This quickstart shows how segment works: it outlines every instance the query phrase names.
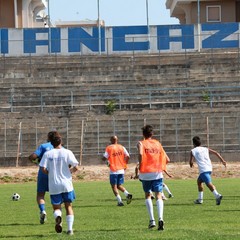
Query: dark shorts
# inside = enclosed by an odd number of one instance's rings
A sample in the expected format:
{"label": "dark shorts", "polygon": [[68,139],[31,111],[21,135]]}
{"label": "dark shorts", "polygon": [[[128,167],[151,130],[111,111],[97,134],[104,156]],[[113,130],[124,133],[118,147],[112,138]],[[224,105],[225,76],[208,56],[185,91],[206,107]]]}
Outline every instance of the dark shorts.
{"label": "dark shorts", "polygon": [[143,188],[144,192],[149,193],[150,191],[155,192],[162,192],[163,190],[163,178],[159,178],[161,179],[153,180],[140,180],[142,183]]}
{"label": "dark shorts", "polygon": [[48,174],[43,173],[39,168],[37,182],[37,192],[44,193],[42,192],[47,192],[49,191],[48,182]]}
{"label": "dark shorts", "polygon": [[110,184],[113,185],[122,185],[124,182],[124,174],[110,174]]}

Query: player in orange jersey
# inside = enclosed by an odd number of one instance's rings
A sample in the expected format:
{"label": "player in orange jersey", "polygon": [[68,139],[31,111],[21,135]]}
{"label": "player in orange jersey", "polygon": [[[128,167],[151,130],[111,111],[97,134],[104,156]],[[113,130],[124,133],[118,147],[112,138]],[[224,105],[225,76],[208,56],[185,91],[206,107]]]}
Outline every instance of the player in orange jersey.
{"label": "player in orange jersey", "polygon": [[166,164],[168,160],[167,154],[165,152],[161,144],[158,140],[152,138],[153,136],[153,127],[150,125],[145,125],[142,129],[144,139],[141,141],[139,141],[137,146],[138,148],[139,170],[139,178],[142,183],[143,189],[145,193],[145,201],[150,220],[148,228],[152,228],[156,226],[153,210],[153,205],[151,197],[151,192],[155,192],[156,201],[158,217],[158,230],[160,231],[164,230],[163,211],[164,206],[162,197],[163,185],[163,173],[166,169]]}
{"label": "player in orange jersey", "polygon": [[103,160],[106,161],[110,169],[110,182],[114,195],[115,195],[118,202],[117,206],[124,206],[123,202],[118,190],[119,190],[125,194],[127,200],[127,204],[130,204],[132,199],[132,194],[131,194],[125,189],[123,185],[124,181],[124,174],[130,157],[125,147],[118,143],[118,139],[117,136],[112,136],[110,139],[111,145],[107,146],[105,152],[103,156]]}

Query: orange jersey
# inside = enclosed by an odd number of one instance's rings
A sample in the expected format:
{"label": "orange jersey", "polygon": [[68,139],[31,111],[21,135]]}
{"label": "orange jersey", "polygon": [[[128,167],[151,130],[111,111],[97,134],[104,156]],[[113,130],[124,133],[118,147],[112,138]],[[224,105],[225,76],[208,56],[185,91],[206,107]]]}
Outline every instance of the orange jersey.
{"label": "orange jersey", "polygon": [[127,164],[125,158],[126,156],[124,151],[124,147],[122,145],[118,144],[111,144],[106,148],[106,152],[107,152],[109,157],[108,158],[110,165],[110,170],[114,172],[118,170],[126,169],[127,168]]}
{"label": "orange jersey", "polygon": [[147,139],[139,142],[143,145],[142,146],[140,154],[142,155],[142,159],[139,171],[142,173],[148,173],[161,172],[165,170],[166,170],[166,164],[167,156],[160,142],[154,139]]}

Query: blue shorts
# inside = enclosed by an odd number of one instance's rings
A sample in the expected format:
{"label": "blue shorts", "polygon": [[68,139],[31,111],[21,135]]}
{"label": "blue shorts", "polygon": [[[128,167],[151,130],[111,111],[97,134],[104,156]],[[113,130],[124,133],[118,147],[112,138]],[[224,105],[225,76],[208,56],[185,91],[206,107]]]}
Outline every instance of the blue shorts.
{"label": "blue shorts", "polygon": [[110,184],[113,185],[122,185],[124,182],[124,174],[110,174]]}
{"label": "blue shorts", "polygon": [[198,178],[198,180],[197,178],[198,182],[204,182],[206,184],[210,184],[208,183],[212,182],[211,176],[211,172],[203,172],[205,173],[201,173]]}
{"label": "blue shorts", "polygon": [[155,192],[162,192],[163,190],[163,178],[159,178],[161,179],[153,180],[147,180],[149,181],[144,180],[140,180],[142,183],[143,188],[144,192],[149,193],[150,191]]}
{"label": "blue shorts", "polygon": [[63,203],[64,201],[64,203],[67,202],[71,203],[72,202],[75,200],[75,194],[74,190],[70,192],[68,192],[52,195],[50,195],[51,203],[51,204],[55,205],[59,205]]}
{"label": "blue shorts", "polygon": [[48,174],[43,173],[41,169],[39,167],[37,182],[37,192],[41,193],[46,192],[50,191],[49,190],[48,181]]}

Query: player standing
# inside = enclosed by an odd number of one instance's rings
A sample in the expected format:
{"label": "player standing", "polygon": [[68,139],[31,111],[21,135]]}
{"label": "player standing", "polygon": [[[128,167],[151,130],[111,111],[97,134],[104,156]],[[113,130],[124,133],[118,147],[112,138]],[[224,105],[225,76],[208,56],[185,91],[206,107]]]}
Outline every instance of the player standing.
{"label": "player standing", "polygon": [[[45,193],[49,191],[48,186],[48,175],[42,172],[39,167],[37,179],[37,194],[36,198],[40,211],[40,223],[43,224],[46,220],[45,200]],[[42,144],[36,149],[34,153],[33,153],[29,156],[29,160],[38,164],[41,160],[41,159],[45,152],[50,150],[54,148],[50,142],[54,136],[58,136],[60,134],[56,131],[50,131],[47,136],[47,142]]]}
{"label": "player standing", "polygon": [[211,177],[212,169],[212,164],[209,156],[209,152],[214,154],[221,160],[222,164],[226,167],[226,163],[225,161],[219,153],[214,150],[211,149],[206,147],[202,147],[200,137],[196,136],[192,139],[194,147],[191,151],[189,163],[191,168],[192,166],[193,168],[193,159],[195,158],[196,161],[198,166],[199,172],[199,176],[197,180],[198,189],[199,193],[198,195],[198,199],[193,202],[196,204],[202,204],[203,202],[203,184],[204,182],[209,189],[214,195],[216,200],[216,205],[220,205],[222,199],[222,195],[218,193],[218,192],[215,186],[213,185]]}
{"label": "player standing", "polygon": [[57,136],[51,139],[51,143],[55,149],[48,151],[44,154],[42,159],[40,163],[41,170],[45,173],[49,175],[49,190],[52,206],[53,206],[55,222],[55,229],[57,233],[62,233],[62,215],[61,204],[64,203],[66,212],[66,220],[68,227],[67,235],[73,235],[73,230],[74,214],[72,204],[75,198],[75,193],[73,188],[72,179],[72,174],[78,170],[78,164],[79,164],[74,155],[70,150],[63,148],[61,144],[62,140],[60,136]]}
{"label": "player standing", "polygon": [[105,161],[107,160],[108,165],[110,169],[110,182],[114,195],[115,195],[118,202],[117,206],[124,206],[123,202],[118,190],[119,190],[125,194],[127,200],[127,204],[130,204],[132,199],[132,194],[129,193],[123,185],[124,181],[124,174],[130,157],[125,147],[120,144],[118,144],[118,140],[117,136],[112,136],[110,139],[111,145],[107,146],[105,152],[103,156],[103,160]]}

